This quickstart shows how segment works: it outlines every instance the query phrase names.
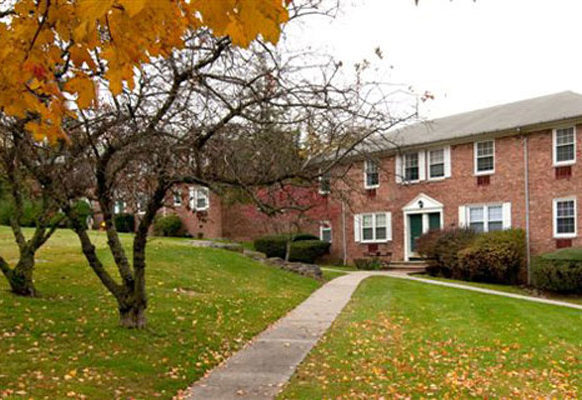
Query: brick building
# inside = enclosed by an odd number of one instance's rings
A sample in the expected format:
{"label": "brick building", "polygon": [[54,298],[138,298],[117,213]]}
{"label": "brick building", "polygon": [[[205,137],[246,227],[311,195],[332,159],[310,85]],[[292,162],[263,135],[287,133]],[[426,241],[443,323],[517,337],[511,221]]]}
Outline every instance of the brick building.
{"label": "brick building", "polygon": [[[526,229],[531,254],[537,254],[569,246],[582,246],[582,240],[577,233],[578,222],[577,197],[582,194],[582,170],[577,160],[581,158],[578,131],[582,129],[582,95],[570,92],[556,94],[460,114],[410,126],[384,135],[383,140],[374,145],[371,158],[353,158],[350,179],[361,184],[361,190],[354,190],[347,200],[339,202],[329,195],[327,215],[322,216],[321,226],[311,229],[332,242],[332,252],[335,257],[347,261],[360,257],[372,250],[392,252],[395,260],[409,260],[415,257],[415,238],[430,229],[454,226],[468,226],[481,232],[512,227]],[[223,206],[218,198],[210,196],[207,222],[191,221],[197,214],[184,214],[184,220],[194,236],[201,232],[208,237],[231,237],[235,239],[250,239],[269,230],[257,225],[243,206]]]}

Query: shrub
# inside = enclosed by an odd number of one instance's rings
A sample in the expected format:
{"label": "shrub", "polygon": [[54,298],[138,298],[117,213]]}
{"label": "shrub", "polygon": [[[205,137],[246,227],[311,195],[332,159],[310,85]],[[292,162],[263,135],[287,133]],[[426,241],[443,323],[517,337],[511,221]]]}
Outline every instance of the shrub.
{"label": "shrub", "polygon": [[354,263],[356,268],[359,270],[379,270],[382,266],[379,260],[375,258],[361,258],[359,259],[354,259]]}
{"label": "shrub", "polygon": [[[318,240],[308,240],[292,241],[288,260],[301,262],[312,263],[319,257],[325,254],[329,251],[330,244]],[[259,238],[254,241],[254,248],[258,251],[266,254],[267,257],[276,257],[284,259],[286,255],[287,243],[289,239],[289,235],[270,235]]]}
{"label": "shrub", "polygon": [[294,235],[292,240],[295,242],[300,241],[313,240],[317,240],[321,239],[317,236],[312,234],[306,233],[299,233]]}
{"label": "shrub", "polygon": [[289,259],[291,261],[302,262],[312,264],[320,257],[329,252],[330,243],[319,240],[304,240],[293,242],[291,245]]}
{"label": "shrub", "polygon": [[462,228],[453,228],[440,231],[431,231],[417,239],[419,253],[426,258],[427,264],[427,273],[434,276],[441,276],[449,278],[453,276],[453,271],[458,269],[459,258],[458,253],[470,245],[475,239],[477,235],[473,230]]}
{"label": "shrub", "polygon": [[268,257],[274,257],[285,258],[287,241],[286,237],[282,235],[271,235],[269,236],[264,236],[259,238],[254,241],[254,248],[258,251],[264,253]]}
{"label": "shrub", "polygon": [[[89,203],[85,201],[79,200],[74,204],[73,208],[78,220],[87,228],[91,228],[88,225],[89,218],[93,215],[93,211]],[[71,227],[71,223],[69,220],[65,220],[62,224],[64,228],[65,227]]]}
{"label": "shrub", "polygon": [[582,261],[576,260],[553,259],[542,256],[534,259],[532,265],[532,283],[537,288],[556,292],[582,294]]}
{"label": "shrub", "polygon": [[511,229],[513,230],[498,231],[480,234],[475,239],[468,247],[459,251],[458,262],[451,272],[453,278],[471,281],[507,284],[516,284],[524,279],[526,264],[526,247],[524,231],[519,229]]}
{"label": "shrub", "polygon": [[[23,207],[23,213],[19,225],[23,227],[32,227],[36,226],[36,222],[40,209],[40,204],[37,202],[33,202],[28,200],[24,200]],[[3,198],[1,202],[0,209],[0,225],[10,225],[10,219],[14,212],[14,207],[11,201],[7,198]]]}
{"label": "shrub", "polygon": [[135,219],[134,214],[124,213],[114,215],[114,223],[117,231],[120,232],[133,233],[135,230]]}
{"label": "shrub", "polygon": [[173,237],[182,237],[185,235],[185,231],[184,226],[181,219],[178,215],[173,214],[168,216],[157,216],[155,220],[153,229],[154,235],[158,236]]}

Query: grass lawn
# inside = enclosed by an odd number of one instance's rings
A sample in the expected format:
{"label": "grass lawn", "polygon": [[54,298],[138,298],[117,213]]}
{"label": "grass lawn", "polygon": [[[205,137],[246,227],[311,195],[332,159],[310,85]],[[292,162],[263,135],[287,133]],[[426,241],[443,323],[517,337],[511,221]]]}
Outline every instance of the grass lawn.
{"label": "grass lawn", "polygon": [[535,296],[578,304],[582,304],[582,295],[568,295],[556,293],[544,292],[533,290],[523,286],[519,286],[496,284],[464,281],[438,277],[435,277],[425,274],[414,275],[420,278],[461,284],[476,287],[495,290],[510,293],[529,296]]}
{"label": "grass lawn", "polygon": [[[37,299],[18,298],[9,293],[7,283],[0,276],[0,398],[21,399],[64,399],[68,398],[105,399],[169,399],[198,378],[308,296],[319,284],[314,280],[263,265],[235,253],[213,249],[192,248],[185,240],[167,239],[152,239],[148,246],[148,330],[132,331],[119,328],[115,301],[102,286],[82,256],[76,236],[68,231],[59,231],[39,253],[35,280],[42,297]],[[9,229],[0,227],[0,253],[9,260],[15,259],[16,251]],[[106,256],[104,234],[93,233],[101,255]],[[124,240],[129,247],[130,239],[128,235]]]}
{"label": "grass lawn", "polygon": [[582,312],[575,310],[390,278],[374,277],[363,282],[346,308],[318,346],[310,353],[279,398],[286,399],[419,399],[511,398],[517,399],[538,398],[574,399],[582,397]]}

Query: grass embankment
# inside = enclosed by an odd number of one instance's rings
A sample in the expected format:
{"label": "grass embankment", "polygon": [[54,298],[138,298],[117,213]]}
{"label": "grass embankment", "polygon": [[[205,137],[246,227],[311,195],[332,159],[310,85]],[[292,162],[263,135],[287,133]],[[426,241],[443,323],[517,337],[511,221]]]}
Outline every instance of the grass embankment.
{"label": "grass embankment", "polygon": [[375,277],[364,281],[344,311],[321,342],[300,366],[289,385],[279,399],[361,399],[436,398],[440,399],[493,398],[533,399],[542,398],[574,399],[582,397],[582,311],[396,279]]}
{"label": "grass embankment", "polygon": [[[76,237],[70,231],[59,231],[38,254],[36,283],[42,297],[34,299],[18,298],[9,293],[3,277],[0,282],[0,398],[29,399],[55,399],[76,398],[99,399],[136,399],[171,398],[177,391],[186,387],[304,299],[320,285],[316,281],[263,265],[236,253],[212,249],[192,248],[185,240],[167,239],[152,239],[149,244],[147,277],[149,298],[148,327],[145,331],[132,331],[119,328],[115,301],[99,282],[82,255]],[[0,226],[0,254],[13,261],[17,253],[9,229]],[[109,265],[113,265],[106,249],[105,235],[92,232],[100,254]],[[124,243],[130,248],[131,237],[125,236]]]}

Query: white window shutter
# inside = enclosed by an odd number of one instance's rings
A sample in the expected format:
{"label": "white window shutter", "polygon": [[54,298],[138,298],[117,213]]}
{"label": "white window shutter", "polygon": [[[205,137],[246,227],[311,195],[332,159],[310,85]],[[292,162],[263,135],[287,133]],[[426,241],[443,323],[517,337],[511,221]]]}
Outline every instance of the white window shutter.
{"label": "white window shutter", "polygon": [[387,240],[390,241],[392,240],[392,225],[391,214],[392,213],[389,212],[385,213],[386,217],[386,222]]}
{"label": "white window shutter", "polygon": [[208,188],[205,188],[206,200],[206,209],[209,209],[210,207],[210,192]]}
{"label": "white window shutter", "polygon": [[452,147],[448,146],[444,148],[444,165],[445,177],[447,178],[451,177],[451,148]]}
{"label": "white window shutter", "polygon": [[426,179],[426,169],[427,171],[426,162],[426,152],[421,150],[418,154],[419,174],[419,180],[421,180],[421,181]]}
{"label": "white window shutter", "polygon": [[361,219],[362,219],[360,214],[356,214],[355,216],[354,214],[354,222],[353,226],[354,232],[354,239],[357,243],[361,242],[361,223],[362,223]]}
{"label": "white window shutter", "polygon": [[460,206],[458,212],[459,227],[466,227],[467,225],[467,207],[465,206]]}
{"label": "white window shutter", "polygon": [[503,221],[503,229],[510,229],[511,227],[511,203],[507,202],[503,203],[502,207]]}
{"label": "white window shutter", "polygon": [[402,183],[403,172],[402,163],[402,156],[398,153],[395,157],[395,177],[396,183]]}
{"label": "white window shutter", "polygon": [[196,192],[194,187],[189,187],[189,205],[191,210],[195,210],[196,206]]}

